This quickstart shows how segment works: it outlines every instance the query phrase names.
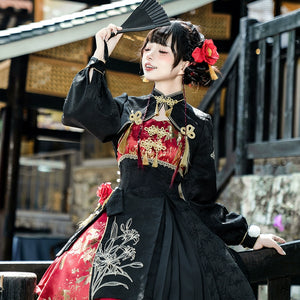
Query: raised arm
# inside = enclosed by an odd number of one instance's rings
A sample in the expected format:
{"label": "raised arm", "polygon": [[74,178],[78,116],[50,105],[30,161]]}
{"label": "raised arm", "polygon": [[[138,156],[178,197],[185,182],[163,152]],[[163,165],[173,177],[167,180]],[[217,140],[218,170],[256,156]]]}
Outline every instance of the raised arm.
{"label": "raised arm", "polygon": [[74,78],[70,89],[64,104],[62,121],[65,125],[83,128],[87,130],[104,142],[111,140],[118,132],[120,128],[120,118],[124,103],[127,99],[126,94],[114,100],[107,86],[105,78],[105,44],[107,44],[107,51],[109,56],[122,36],[118,34],[109,40],[111,33],[121,28],[114,25],[110,25],[96,33],[96,40],[97,46],[94,55],[91,59],[86,68],[80,71]]}
{"label": "raised arm", "polygon": [[[93,57],[94,57],[101,61],[105,63],[106,61],[106,57],[105,50],[107,46],[107,55],[110,56],[119,41],[122,36],[122,34],[118,34],[117,35],[117,31],[122,29],[122,27],[119,27],[111,23],[108,27],[104,28],[97,32],[95,36],[96,42],[96,49],[93,55]],[[91,68],[89,73],[91,82],[93,74],[93,69]],[[116,34],[115,36],[111,38],[111,37],[112,32]]]}

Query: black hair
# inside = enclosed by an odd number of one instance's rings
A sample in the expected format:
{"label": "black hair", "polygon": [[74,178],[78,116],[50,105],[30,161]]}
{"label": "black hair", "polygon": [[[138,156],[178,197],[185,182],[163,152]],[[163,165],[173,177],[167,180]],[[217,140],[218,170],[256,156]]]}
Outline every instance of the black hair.
{"label": "black hair", "polygon": [[147,36],[141,49],[141,57],[148,42],[161,44],[166,47],[168,38],[171,36],[171,49],[174,55],[174,63],[173,67],[176,67],[181,60],[192,62],[185,70],[183,81],[184,84],[190,84],[194,86],[206,86],[210,84],[211,78],[209,71],[209,67],[206,62],[196,63],[191,55],[196,47],[201,48],[205,39],[203,34],[199,31],[199,26],[194,25],[190,22],[178,20],[171,21],[171,25],[157,28],[150,31]]}

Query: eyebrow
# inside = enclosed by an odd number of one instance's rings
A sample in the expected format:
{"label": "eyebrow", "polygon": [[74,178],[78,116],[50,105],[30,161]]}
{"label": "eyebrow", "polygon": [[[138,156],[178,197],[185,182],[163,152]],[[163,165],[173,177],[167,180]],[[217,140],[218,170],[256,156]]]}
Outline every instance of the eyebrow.
{"label": "eyebrow", "polygon": [[150,42],[150,41],[146,44],[157,44],[164,47],[169,47],[171,50],[171,45],[165,45],[155,42]]}

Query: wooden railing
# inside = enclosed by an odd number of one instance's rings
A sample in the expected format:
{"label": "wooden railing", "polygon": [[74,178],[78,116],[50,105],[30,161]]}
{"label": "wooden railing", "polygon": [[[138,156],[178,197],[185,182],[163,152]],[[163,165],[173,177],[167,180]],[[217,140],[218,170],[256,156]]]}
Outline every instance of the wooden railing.
{"label": "wooden railing", "polygon": [[[282,247],[287,255],[285,256],[280,255],[273,249],[262,249],[260,250],[239,252],[240,257],[245,265],[249,278],[249,280],[253,287],[254,291],[257,297],[259,285],[268,285],[268,300],[291,300],[290,290],[291,292],[291,285],[300,285],[300,240],[283,244]],[[39,281],[44,273],[51,263],[51,261],[22,261],[18,262],[4,261],[0,261],[0,272],[34,272],[37,276],[37,281]]]}
{"label": "wooden railing", "polygon": [[300,90],[300,79],[296,75],[296,70],[300,71],[300,9],[287,15],[281,16],[267,23],[261,23],[245,18],[241,19],[240,28],[240,33],[233,45],[222,70],[222,76],[211,86],[200,105],[200,109],[206,111],[213,111],[216,165],[218,173],[218,188],[222,187],[233,173],[240,175],[252,173],[252,165],[253,159],[262,158],[300,156],[300,102],[299,98]]}

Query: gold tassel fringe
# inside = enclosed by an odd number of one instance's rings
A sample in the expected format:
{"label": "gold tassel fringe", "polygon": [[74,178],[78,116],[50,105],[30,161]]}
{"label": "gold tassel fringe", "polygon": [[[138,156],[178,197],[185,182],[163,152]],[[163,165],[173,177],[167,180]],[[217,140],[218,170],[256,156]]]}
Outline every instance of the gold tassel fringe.
{"label": "gold tassel fringe", "polygon": [[159,114],[158,106],[158,102],[156,101],[155,115],[156,116],[160,115]]}
{"label": "gold tassel fringe", "polygon": [[173,107],[171,107],[171,108],[165,111],[166,118],[167,116],[169,118],[170,114],[171,115]]}
{"label": "gold tassel fringe", "polygon": [[142,163],[144,165],[149,165],[148,156],[147,158],[147,153],[146,150],[143,156]]}
{"label": "gold tassel fringe", "polygon": [[156,153],[156,155],[152,165],[152,167],[157,168],[158,166],[158,153]]}
{"label": "gold tassel fringe", "polygon": [[121,138],[121,140],[119,144],[118,151],[122,154],[124,154],[126,149],[127,141],[129,135],[131,131],[132,123],[127,130],[126,130],[124,134]]}
{"label": "gold tassel fringe", "polygon": [[218,78],[218,77],[215,72],[212,66],[210,64],[209,66],[209,70],[210,76],[212,80],[217,80]]}
{"label": "gold tassel fringe", "polygon": [[188,167],[189,151],[189,144],[187,136],[185,136],[185,147],[183,155],[181,160],[180,165],[181,168],[185,168],[185,174],[187,171]]}

